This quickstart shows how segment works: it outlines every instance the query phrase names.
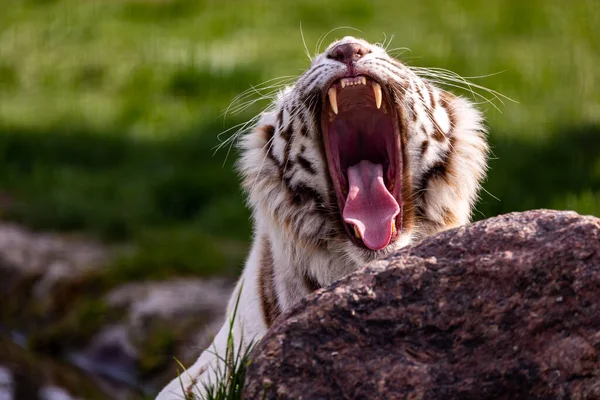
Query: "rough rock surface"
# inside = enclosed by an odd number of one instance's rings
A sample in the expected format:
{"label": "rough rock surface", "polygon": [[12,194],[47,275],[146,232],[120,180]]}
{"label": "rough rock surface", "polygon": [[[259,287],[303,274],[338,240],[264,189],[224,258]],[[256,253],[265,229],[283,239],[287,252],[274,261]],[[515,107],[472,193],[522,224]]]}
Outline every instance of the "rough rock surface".
{"label": "rough rock surface", "polygon": [[514,399],[600,399],[600,219],[580,216],[574,213],[541,210],[504,215],[433,236],[310,296],[279,320],[255,349],[255,357],[247,373],[245,399]]}

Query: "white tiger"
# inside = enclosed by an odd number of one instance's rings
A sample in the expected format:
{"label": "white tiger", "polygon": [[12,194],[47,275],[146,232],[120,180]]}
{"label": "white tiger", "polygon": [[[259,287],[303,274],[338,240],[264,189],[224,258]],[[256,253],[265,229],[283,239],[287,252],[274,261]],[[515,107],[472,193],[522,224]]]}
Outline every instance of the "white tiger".
{"label": "white tiger", "polygon": [[[243,272],[228,307],[230,317],[239,294],[239,306],[233,322],[235,343],[247,343],[260,338],[280,315],[309,293],[401,248],[410,242],[436,232],[467,223],[485,171],[488,148],[481,114],[466,100],[438,88],[386,53],[384,48],[353,37],[346,37],[331,44],[327,50],[313,59],[310,67],[293,85],[280,92],[274,104],[263,113],[253,131],[241,139],[242,154],[239,165],[254,220],[254,241]],[[202,395],[203,385],[214,379],[214,368],[223,361],[215,353],[224,354],[229,327],[226,322],[214,339],[212,347],[201,354],[195,364],[164,388],[157,399],[180,399],[189,394]]]}

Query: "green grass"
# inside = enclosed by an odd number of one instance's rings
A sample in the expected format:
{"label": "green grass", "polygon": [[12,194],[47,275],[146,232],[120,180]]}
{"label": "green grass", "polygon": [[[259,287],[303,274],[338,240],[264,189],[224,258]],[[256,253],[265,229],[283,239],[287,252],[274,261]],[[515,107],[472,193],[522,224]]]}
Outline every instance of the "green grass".
{"label": "green grass", "polygon": [[218,133],[252,116],[260,107],[253,107],[240,115],[224,119],[221,114],[235,96],[251,86],[278,76],[298,74],[308,66],[300,33],[300,22],[311,54],[320,36],[338,26],[353,26],[363,33],[345,29],[334,31],[323,43],[351,33],[376,42],[395,34],[391,47],[409,47],[400,58],[411,65],[448,68],[464,76],[496,75],[474,80],[518,101],[498,105],[501,112],[484,103],[495,156],[485,188],[495,197],[483,192],[477,219],[511,211],[542,207],[573,209],[600,216],[600,38],[600,10],[595,1],[532,0],[387,2],[331,1],[276,2],[266,1],[136,0],[100,1],[56,0],[4,0],[0,21],[0,214],[36,228],[88,232],[110,240],[127,240],[139,246],[137,252],[120,261],[114,280],[182,274],[233,273],[243,260],[250,232],[250,223],[232,166],[237,154],[213,153]]}
{"label": "green grass", "polygon": [[[240,286],[234,307],[228,321],[228,334],[224,353],[219,353],[216,348],[206,350],[213,351],[215,356],[220,361],[210,367],[214,368],[214,381],[194,383],[195,387],[195,393],[188,394],[180,377],[179,381],[181,388],[181,392],[185,394],[185,400],[242,400],[243,389],[245,382],[246,371],[251,361],[251,355],[256,343],[251,341],[245,345],[241,339],[237,345],[234,339],[234,326],[242,290]],[[185,367],[178,361],[179,367],[183,370],[182,374],[186,374]],[[178,370],[178,376],[181,377],[181,373]]]}

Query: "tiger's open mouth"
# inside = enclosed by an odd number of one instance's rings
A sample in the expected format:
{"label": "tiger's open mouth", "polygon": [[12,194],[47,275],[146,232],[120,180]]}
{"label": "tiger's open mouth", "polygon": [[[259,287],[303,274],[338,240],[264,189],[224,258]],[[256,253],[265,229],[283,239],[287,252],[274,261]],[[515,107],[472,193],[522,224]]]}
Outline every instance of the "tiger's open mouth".
{"label": "tiger's open mouth", "polygon": [[402,228],[402,201],[401,197],[402,175],[402,166],[398,118],[391,105],[386,92],[376,80],[364,75],[336,79],[323,93],[323,107],[321,120],[326,156],[344,226],[351,239],[358,245],[363,245],[372,250],[384,249],[391,242],[397,239]]}

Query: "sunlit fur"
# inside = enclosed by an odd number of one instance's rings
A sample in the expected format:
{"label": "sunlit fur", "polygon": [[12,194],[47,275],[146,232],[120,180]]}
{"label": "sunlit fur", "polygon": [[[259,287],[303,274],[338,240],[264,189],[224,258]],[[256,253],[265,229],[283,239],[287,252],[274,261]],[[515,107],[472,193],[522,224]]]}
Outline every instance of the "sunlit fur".
{"label": "sunlit fur", "polygon": [[[235,341],[247,343],[262,336],[277,317],[313,290],[326,285],[362,267],[371,261],[383,257],[424,236],[469,222],[481,181],[485,174],[488,149],[481,113],[468,101],[440,89],[400,62],[390,57],[383,48],[349,36],[331,44],[327,50],[313,59],[310,68],[292,85],[279,92],[274,102],[258,119],[253,130],[240,139],[241,153],[239,168],[254,220],[254,242],[242,276],[234,293],[235,298],[241,289],[240,307],[235,318]],[[384,96],[390,99],[399,121],[403,156],[403,175],[402,198],[404,209],[401,237],[382,250],[374,251],[358,246],[351,241],[343,227],[324,152],[320,120],[325,85],[335,76],[343,76],[347,65],[327,57],[335,46],[347,42],[358,42],[372,51],[356,61],[355,66],[383,84]],[[181,376],[183,387],[191,393],[202,393],[202,383],[215,376],[209,371],[220,363],[214,352],[223,353],[227,335],[227,323],[218,334],[210,351],[205,351],[194,365]],[[181,385],[176,379],[158,395],[160,399],[181,398]],[[233,305],[229,304],[230,316]]]}

